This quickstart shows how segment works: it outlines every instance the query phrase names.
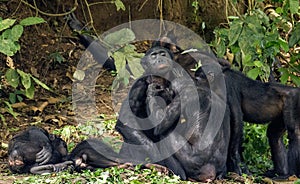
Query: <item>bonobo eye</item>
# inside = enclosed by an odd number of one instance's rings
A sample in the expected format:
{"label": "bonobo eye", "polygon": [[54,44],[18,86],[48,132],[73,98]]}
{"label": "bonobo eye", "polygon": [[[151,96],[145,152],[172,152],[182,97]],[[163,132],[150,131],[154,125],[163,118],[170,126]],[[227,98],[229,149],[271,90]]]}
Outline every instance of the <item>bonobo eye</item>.
{"label": "bonobo eye", "polygon": [[166,56],[167,55],[166,51],[160,51],[160,55],[162,56]]}
{"label": "bonobo eye", "polygon": [[152,58],[150,59],[155,59],[157,57],[157,53],[151,53],[150,57]]}

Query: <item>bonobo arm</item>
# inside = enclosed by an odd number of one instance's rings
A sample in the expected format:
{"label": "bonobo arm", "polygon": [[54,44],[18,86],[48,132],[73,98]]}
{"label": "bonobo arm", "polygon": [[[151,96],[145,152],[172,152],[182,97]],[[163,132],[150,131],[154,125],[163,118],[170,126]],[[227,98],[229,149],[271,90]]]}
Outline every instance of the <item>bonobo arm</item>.
{"label": "bonobo arm", "polygon": [[61,163],[55,164],[49,164],[45,165],[35,166],[30,169],[30,173],[35,174],[43,174],[55,172],[60,172],[67,169],[68,167],[73,165],[73,161],[66,161]]}
{"label": "bonobo arm", "polygon": [[[173,126],[177,123],[180,116],[180,98],[178,95],[174,98],[172,102],[165,107],[162,107],[162,104],[159,104],[159,100],[158,102],[156,98],[161,91],[162,89],[157,87],[156,88],[157,84],[151,84],[148,86],[147,95],[147,107],[150,112],[150,116],[151,116],[153,121],[155,121],[155,124],[159,124],[154,128],[154,130],[153,134],[156,136],[164,134],[166,131],[170,130],[172,126]],[[166,92],[166,89],[163,90]],[[173,93],[169,95],[169,96],[173,94]]]}
{"label": "bonobo arm", "polygon": [[47,163],[51,160],[52,156],[52,148],[50,144],[46,144],[48,145],[43,146],[42,150],[37,153],[36,156],[36,163],[40,164],[38,165],[43,165]]}

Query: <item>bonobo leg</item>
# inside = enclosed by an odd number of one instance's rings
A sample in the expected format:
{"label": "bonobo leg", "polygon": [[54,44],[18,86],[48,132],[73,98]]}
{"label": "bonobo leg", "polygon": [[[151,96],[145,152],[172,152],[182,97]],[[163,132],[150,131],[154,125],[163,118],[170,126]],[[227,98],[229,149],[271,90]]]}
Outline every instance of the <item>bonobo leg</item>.
{"label": "bonobo leg", "polygon": [[286,125],[288,133],[289,144],[288,149],[288,156],[289,174],[292,175],[297,174],[295,175],[300,176],[300,90],[298,89],[296,90],[291,91],[286,95],[286,99],[284,105],[284,109],[283,113],[284,121]]}
{"label": "bonobo leg", "polygon": [[[229,147],[229,150],[227,162],[227,168],[229,172],[234,172],[240,175],[242,174],[242,170],[240,166],[241,162],[240,153],[241,146],[243,135],[243,127],[242,112],[240,108],[235,106],[230,105],[231,117],[230,116],[231,122],[230,120],[231,132]],[[234,102],[231,104],[238,104],[238,102]]]}
{"label": "bonobo leg", "polygon": [[273,121],[268,125],[267,134],[267,135],[271,149],[272,160],[274,164],[274,170],[272,171],[268,171],[265,176],[272,177],[272,178],[277,176],[276,175],[280,176],[276,178],[286,178],[288,175],[288,166],[286,149],[284,144],[283,141],[282,137],[285,131],[285,126],[282,119],[280,118],[279,120]]}

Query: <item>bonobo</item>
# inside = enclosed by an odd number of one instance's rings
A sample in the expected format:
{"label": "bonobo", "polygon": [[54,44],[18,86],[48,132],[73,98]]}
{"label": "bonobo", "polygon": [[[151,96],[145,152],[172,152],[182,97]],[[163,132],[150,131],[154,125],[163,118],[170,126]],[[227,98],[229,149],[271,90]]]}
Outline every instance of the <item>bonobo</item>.
{"label": "bonobo", "polygon": [[18,134],[11,139],[9,143],[8,152],[9,157],[8,160],[9,169],[14,173],[28,173],[39,174],[51,172],[57,172],[64,169],[73,162],[67,162],[61,163],[60,162],[64,161],[68,153],[66,143],[60,138],[55,135],[49,133],[45,130],[41,128],[35,127],[31,127]]}
{"label": "bonobo", "polygon": [[[267,135],[271,149],[272,159],[274,166],[274,170],[268,172],[268,177],[276,177],[283,178],[295,174],[300,177],[300,93],[300,89],[286,86],[276,83],[265,83],[248,78],[240,72],[232,70],[227,66],[223,67],[223,72],[225,76],[227,95],[227,101],[230,106],[232,134],[229,152],[228,163],[228,170],[241,174],[242,171],[240,167],[240,156],[239,152],[243,134],[243,121],[254,123],[264,124],[269,123],[267,131]],[[283,140],[283,134],[287,129],[288,135],[289,143],[287,152]]]}
{"label": "bonobo", "polygon": [[[171,122],[178,122],[180,113],[173,115],[172,111],[180,111],[180,105],[169,105],[175,96],[174,92],[170,87],[170,81],[174,79],[175,75],[173,71],[174,67],[173,55],[169,50],[161,47],[154,47],[147,51],[144,58],[143,57],[141,63],[145,70],[145,74],[133,84],[127,97],[123,103],[119,114],[119,118],[116,125],[116,130],[123,136],[124,142],[121,149],[120,154],[127,158],[137,160],[141,163],[144,163],[149,158],[151,163],[152,161],[167,167],[182,178],[186,179],[185,173],[180,163],[173,157],[171,155],[166,157],[166,159],[162,160],[157,159],[161,154],[155,143],[161,140],[166,134],[155,135],[153,122],[151,120],[148,113],[149,111],[147,99],[147,93],[155,92],[162,100],[163,98],[167,110],[165,115],[167,120]],[[175,127],[174,125],[170,130]]]}
{"label": "bonobo", "polygon": [[[171,155],[160,164],[172,169],[176,166],[164,161],[171,158],[177,162],[182,168],[187,178],[199,181],[210,181],[222,175],[226,172],[226,163],[230,132],[229,119],[229,113],[225,102],[215,92],[210,90],[207,86],[197,86],[197,83],[191,82],[181,75],[185,70],[181,68],[167,68],[171,65],[176,65],[168,61],[173,61],[169,49],[166,55],[161,47],[154,47],[148,51],[142,61],[145,71],[150,75],[139,80],[132,86],[128,97],[122,105],[119,118],[117,122],[116,129],[122,134],[125,143],[123,145],[120,153],[132,158],[137,158],[142,161],[146,159],[155,160],[158,155],[162,154]],[[165,104],[161,102],[162,91],[168,94],[169,98],[164,97]],[[151,80],[153,73],[160,76],[154,75],[155,79],[162,78],[165,84],[156,80]],[[216,118],[216,109],[221,114],[222,118]],[[166,59],[157,59],[165,56],[170,56]],[[222,73],[220,69],[219,76],[221,80]],[[191,90],[196,88],[196,92]]]}

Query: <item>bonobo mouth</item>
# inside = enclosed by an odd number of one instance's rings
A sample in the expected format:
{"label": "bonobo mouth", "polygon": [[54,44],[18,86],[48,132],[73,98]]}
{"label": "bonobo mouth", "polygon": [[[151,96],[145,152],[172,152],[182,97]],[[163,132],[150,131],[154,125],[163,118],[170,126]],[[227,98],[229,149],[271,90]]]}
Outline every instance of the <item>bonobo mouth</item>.
{"label": "bonobo mouth", "polygon": [[162,64],[157,68],[160,69],[164,69],[169,67],[170,66],[166,64]]}

